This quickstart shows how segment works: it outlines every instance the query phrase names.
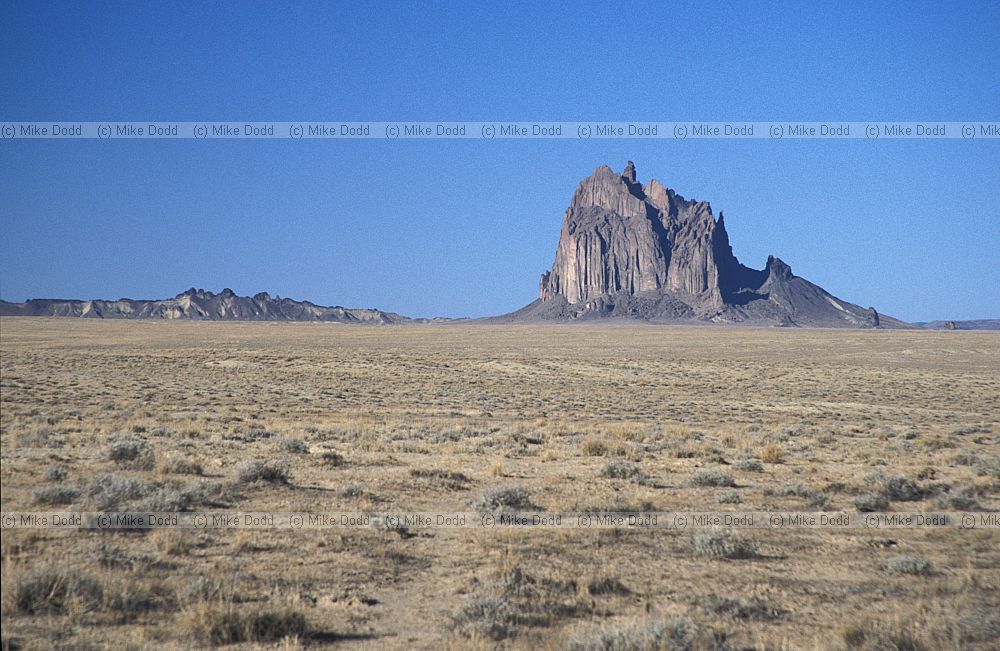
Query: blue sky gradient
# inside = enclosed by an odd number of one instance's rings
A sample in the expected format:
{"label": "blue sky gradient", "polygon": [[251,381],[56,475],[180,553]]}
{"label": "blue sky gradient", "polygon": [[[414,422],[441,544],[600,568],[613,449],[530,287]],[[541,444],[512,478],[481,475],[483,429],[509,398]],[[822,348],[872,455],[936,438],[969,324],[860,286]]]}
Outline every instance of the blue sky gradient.
{"label": "blue sky gradient", "polygon": [[[386,309],[417,316],[480,316],[513,310],[536,298],[538,275],[551,265],[563,213],[578,182],[600,164],[636,163],[640,180],[656,177],[685,196],[707,200],[724,213],[736,255],[758,269],[771,253],[837,296],[907,320],[1000,317],[997,207],[1000,203],[1000,142],[994,141],[432,141],[0,141],[0,296],[9,301],[38,297],[161,298],[193,286],[251,294],[261,290],[320,303]],[[472,9],[443,3],[414,8],[398,3],[359,5],[321,3],[288,9],[271,3],[17,4],[8,7],[0,27],[0,120],[156,121],[659,120],[858,120],[999,121],[1000,111],[1000,5],[974,2],[956,7],[913,1],[902,9],[881,3],[848,3],[827,9],[784,4],[745,3],[704,8],[664,3],[626,8],[605,3]]]}

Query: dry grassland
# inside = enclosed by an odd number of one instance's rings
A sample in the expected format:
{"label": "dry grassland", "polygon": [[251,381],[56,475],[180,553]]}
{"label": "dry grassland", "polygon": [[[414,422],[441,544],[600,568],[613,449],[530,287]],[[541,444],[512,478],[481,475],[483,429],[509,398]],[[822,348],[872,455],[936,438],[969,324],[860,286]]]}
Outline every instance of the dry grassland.
{"label": "dry grassland", "polygon": [[[442,326],[374,327],[307,324],[122,322],[25,318],[0,320],[3,510],[218,510],[263,511],[468,510],[485,497],[551,511],[678,510],[994,510],[1000,508],[1000,334],[975,332],[847,331],[631,326]],[[415,648],[672,649],[990,649],[1000,640],[1000,532],[983,530],[754,530],[732,535],[666,531],[488,531],[421,529],[412,531],[172,531],[132,532],[5,530],[2,535],[4,648],[185,648],[232,644],[237,648]]]}

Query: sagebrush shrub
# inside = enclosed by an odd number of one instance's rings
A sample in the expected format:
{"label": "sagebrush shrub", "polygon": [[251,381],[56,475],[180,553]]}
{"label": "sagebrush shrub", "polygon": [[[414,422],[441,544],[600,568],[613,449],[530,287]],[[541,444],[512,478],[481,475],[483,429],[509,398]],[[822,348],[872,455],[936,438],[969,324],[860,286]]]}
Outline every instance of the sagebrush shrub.
{"label": "sagebrush shrub", "polygon": [[236,481],[240,483],[266,482],[286,485],[289,481],[289,472],[287,466],[283,463],[270,460],[256,459],[245,462],[237,468]]}
{"label": "sagebrush shrub", "polygon": [[735,480],[729,475],[717,470],[700,470],[693,473],[688,480],[689,485],[701,487],[732,487],[736,486]]}
{"label": "sagebrush shrub", "polygon": [[879,493],[864,493],[853,498],[852,503],[859,512],[877,512],[884,511],[889,508],[889,503],[886,497]]}
{"label": "sagebrush shrub", "polygon": [[931,562],[918,556],[911,554],[904,554],[890,558],[887,562],[887,568],[891,571],[897,573],[916,575],[927,575],[932,573],[933,567]]}
{"label": "sagebrush shrub", "polygon": [[145,440],[130,434],[116,434],[111,436],[108,451],[108,458],[124,468],[136,470],[151,470],[155,463],[155,456],[151,446]]}
{"label": "sagebrush shrub", "polygon": [[511,513],[535,508],[531,501],[529,492],[521,485],[495,487],[484,490],[474,505],[477,510],[488,513]]}
{"label": "sagebrush shrub", "polygon": [[727,559],[731,560],[755,558],[759,556],[758,546],[755,542],[734,531],[724,530],[720,531],[701,531],[695,535],[692,546],[694,554],[700,558],[709,559]]}

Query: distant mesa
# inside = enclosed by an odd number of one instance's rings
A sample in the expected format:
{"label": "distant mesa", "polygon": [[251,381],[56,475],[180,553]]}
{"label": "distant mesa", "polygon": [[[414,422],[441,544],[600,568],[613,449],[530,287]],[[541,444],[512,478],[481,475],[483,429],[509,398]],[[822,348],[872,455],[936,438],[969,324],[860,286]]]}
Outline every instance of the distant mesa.
{"label": "distant mesa", "polygon": [[652,178],[645,186],[638,181],[635,166],[630,160],[620,174],[602,165],[579,185],[565,214],[552,268],[540,276],[539,299],[518,311],[496,319],[502,321],[573,320],[619,317],[645,320],[759,324],[792,327],[906,328],[909,324],[837,298],[793,273],[790,265],[771,255],[762,271],[743,266],[733,254],[722,213],[716,219],[708,202],[689,200]]}
{"label": "distant mesa", "polygon": [[265,291],[250,297],[236,295],[231,289],[225,288],[218,294],[202,289],[191,288],[172,298],[156,300],[136,300],[130,299],[102,300],[31,299],[23,303],[0,302],[0,316],[58,316],[113,319],[154,319],[232,321],[313,321],[345,323],[394,324],[422,321],[375,309],[358,309],[320,306],[307,301],[296,301],[288,298],[272,297]]}

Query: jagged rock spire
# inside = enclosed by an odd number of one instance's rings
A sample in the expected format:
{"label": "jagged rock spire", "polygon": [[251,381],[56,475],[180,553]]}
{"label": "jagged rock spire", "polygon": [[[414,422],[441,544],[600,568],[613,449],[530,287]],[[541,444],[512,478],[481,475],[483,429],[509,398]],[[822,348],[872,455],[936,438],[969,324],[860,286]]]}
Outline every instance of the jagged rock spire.
{"label": "jagged rock spire", "polygon": [[636,183],[636,170],[633,162],[630,160],[628,160],[626,166],[623,171],[621,176],[627,180],[632,183]]}
{"label": "jagged rock spire", "polygon": [[[688,201],[653,180],[645,190],[637,181],[634,162],[628,161],[621,175],[615,174],[606,166],[601,166],[579,186],[567,211],[552,270],[540,280],[540,297],[547,299],[560,294],[573,304],[584,302],[592,298],[621,291],[632,294],[661,289],[700,296],[713,305],[721,303],[713,234],[717,226],[708,203]],[[727,245],[724,252],[731,256]]]}

